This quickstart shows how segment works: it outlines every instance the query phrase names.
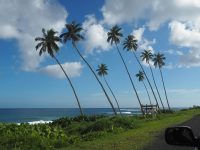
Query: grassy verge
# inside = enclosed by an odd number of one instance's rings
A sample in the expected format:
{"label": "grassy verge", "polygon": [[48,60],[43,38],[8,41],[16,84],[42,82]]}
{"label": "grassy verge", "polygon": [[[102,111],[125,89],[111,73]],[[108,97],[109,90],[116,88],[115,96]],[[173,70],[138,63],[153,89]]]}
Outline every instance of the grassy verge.
{"label": "grassy verge", "polygon": [[180,123],[187,120],[191,118],[195,115],[200,113],[200,109],[197,108],[188,110],[180,111],[170,114],[161,114],[156,117],[158,118],[150,119],[146,119],[139,116],[108,117],[102,116],[89,116],[70,118],[63,118],[56,120],[50,124],[40,124],[36,125],[22,124],[21,125],[0,123],[0,149],[4,150],[8,149],[10,150],[33,149],[35,150],[40,149],[47,150],[51,149],[66,150],[84,150],[82,149],[91,150],[113,150],[140,150],[149,143],[153,141],[155,136],[159,134],[162,130],[171,125]]}
{"label": "grassy verge", "polygon": [[152,120],[144,119],[140,120],[136,120],[138,121],[137,127],[134,129],[129,130],[122,133],[117,134],[113,133],[108,135],[108,136],[97,139],[92,141],[79,143],[64,149],[76,150],[80,150],[84,149],[91,150],[130,150],[141,150],[147,145],[154,140],[156,136],[160,133],[167,127],[173,125],[178,124],[190,119],[194,116],[198,114],[200,114],[200,109],[190,109],[192,110],[188,110],[176,112],[172,114],[163,114],[158,116],[158,119]]}

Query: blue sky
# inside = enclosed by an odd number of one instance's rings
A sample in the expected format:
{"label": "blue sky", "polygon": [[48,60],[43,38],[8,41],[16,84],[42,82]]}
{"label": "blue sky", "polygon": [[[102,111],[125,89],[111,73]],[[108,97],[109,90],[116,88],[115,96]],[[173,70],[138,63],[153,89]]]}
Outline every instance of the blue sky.
{"label": "blue sky", "polygon": [[[132,34],[137,38],[139,47],[137,51],[138,57],[144,49],[150,49],[153,53],[160,52],[164,54],[166,58],[166,65],[163,69],[163,73],[170,104],[174,107],[178,106],[183,107],[199,105],[200,89],[199,81],[200,71],[200,25],[200,17],[199,13],[200,7],[200,1],[196,0],[174,0],[167,2],[159,0],[140,1],[134,0],[99,0],[91,1],[87,0],[83,1],[79,0],[59,0],[55,1],[51,0],[12,0],[8,1],[4,0],[0,0],[0,73],[0,108],[32,108],[77,107],[73,93],[67,81],[64,77],[62,72],[54,60],[47,55],[39,56],[35,49],[35,43],[34,38],[41,35],[41,28],[49,29],[53,28],[60,33],[64,31],[64,24],[75,20],[82,24],[84,40],[77,44],[81,52],[95,70],[100,63],[105,63],[109,69],[109,73],[106,77],[116,96],[121,107],[139,107],[138,103],[122,63],[115,48],[106,42],[107,33],[113,25],[118,24],[122,29],[124,36],[121,40],[122,42],[127,35]],[[64,45],[60,44],[60,52],[56,55],[63,65],[70,77],[77,91],[82,107],[110,107],[100,87],[87,67],[77,54],[70,42]],[[135,76],[139,69],[138,65],[134,58],[132,53],[121,50],[123,45],[119,44],[120,49],[125,59],[143,104],[148,103],[148,98],[142,84],[138,82]],[[163,100],[165,103],[165,98],[159,71],[154,68],[153,71]],[[150,75],[149,68],[143,62],[146,72]],[[154,96],[151,94],[152,102]]]}

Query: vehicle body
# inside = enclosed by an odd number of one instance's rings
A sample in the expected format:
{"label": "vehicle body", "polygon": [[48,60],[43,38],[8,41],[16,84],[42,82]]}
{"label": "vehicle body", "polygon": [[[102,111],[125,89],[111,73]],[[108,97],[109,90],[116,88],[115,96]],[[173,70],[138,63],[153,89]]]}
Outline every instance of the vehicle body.
{"label": "vehicle body", "polygon": [[168,144],[178,146],[183,146],[194,147],[195,150],[200,150],[200,137],[195,137],[191,128],[187,126],[177,126],[175,127],[170,127],[165,130],[165,140],[167,143]]}

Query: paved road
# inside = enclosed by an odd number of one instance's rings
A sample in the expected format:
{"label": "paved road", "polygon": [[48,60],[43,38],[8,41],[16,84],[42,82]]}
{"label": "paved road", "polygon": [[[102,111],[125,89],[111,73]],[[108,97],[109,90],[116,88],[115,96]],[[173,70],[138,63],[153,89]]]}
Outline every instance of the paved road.
{"label": "paved road", "polygon": [[[166,144],[164,137],[164,130],[162,133],[157,136],[155,141],[149,144],[144,150],[194,150],[194,148],[186,147],[173,146]],[[198,115],[196,116],[190,120],[187,121],[179,125],[183,125],[190,126],[193,130],[195,136],[200,136],[200,115]]]}

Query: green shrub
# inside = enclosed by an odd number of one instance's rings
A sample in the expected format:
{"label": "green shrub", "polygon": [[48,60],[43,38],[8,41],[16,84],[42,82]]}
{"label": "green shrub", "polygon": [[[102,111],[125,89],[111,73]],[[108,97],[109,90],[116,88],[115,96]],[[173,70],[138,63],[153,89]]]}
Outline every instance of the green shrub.
{"label": "green shrub", "polygon": [[134,126],[133,119],[132,121],[130,117],[123,116],[125,117],[114,117],[111,119],[115,127],[120,128],[126,129],[130,129],[134,128]]}
{"label": "green shrub", "polygon": [[89,132],[105,131],[108,131],[113,129],[113,124],[111,120],[106,118],[107,119],[102,119],[95,122],[85,128],[81,131],[80,130],[81,134],[85,134]]}

